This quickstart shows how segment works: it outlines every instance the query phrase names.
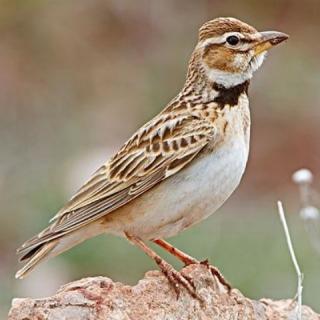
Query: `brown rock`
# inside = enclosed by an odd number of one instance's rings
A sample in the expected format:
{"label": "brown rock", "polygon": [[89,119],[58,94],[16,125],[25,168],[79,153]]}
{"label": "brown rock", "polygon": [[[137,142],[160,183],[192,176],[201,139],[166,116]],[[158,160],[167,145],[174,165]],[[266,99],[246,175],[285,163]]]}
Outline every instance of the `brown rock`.
{"label": "brown rock", "polygon": [[[192,278],[199,294],[204,299],[203,303],[191,297],[186,291],[182,289],[179,298],[161,272],[157,271],[148,272],[144,279],[140,280],[138,284],[132,287],[119,283],[114,283],[111,279],[103,277],[86,278],[64,285],[54,296],[41,299],[14,299],[9,315],[9,320],[90,320],[96,319],[111,320],[206,320],[218,319],[239,320],[261,319],[265,320],[286,319],[296,319],[295,309],[296,303],[291,300],[274,301],[267,299],[257,301],[245,298],[239,290],[233,289],[230,294],[221,286],[204,265],[192,265],[183,269],[182,272]],[[303,320],[320,320],[320,316],[306,306],[303,306]]]}

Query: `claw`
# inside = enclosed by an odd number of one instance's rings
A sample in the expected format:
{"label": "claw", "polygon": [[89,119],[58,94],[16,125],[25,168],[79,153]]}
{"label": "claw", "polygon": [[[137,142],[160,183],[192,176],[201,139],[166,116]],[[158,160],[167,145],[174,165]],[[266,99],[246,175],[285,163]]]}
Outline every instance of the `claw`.
{"label": "claw", "polygon": [[213,276],[217,277],[219,281],[227,290],[230,295],[230,293],[232,289],[232,287],[230,283],[225,279],[219,270],[219,269],[209,264],[209,263],[208,259],[204,260],[199,263],[207,267],[210,271]]}
{"label": "claw", "polygon": [[165,275],[175,291],[177,295],[177,299],[179,299],[180,295],[180,287],[181,287],[185,288],[192,297],[198,300],[202,303],[203,303],[203,299],[197,294],[195,286],[192,280],[189,276],[181,274],[181,273],[172,268],[169,264],[161,263],[160,268],[164,275]]}
{"label": "claw", "polygon": [[[154,242],[155,243],[173,255],[181,261],[187,266],[193,264],[201,264],[205,266],[209,269],[213,276],[216,276],[221,284],[225,286],[229,294],[232,289],[232,287],[228,282],[222,275],[219,270],[215,267],[209,264],[209,263],[208,259],[205,260],[200,262],[194,258],[174,247],[163,239],[155,239]],[[194,284],[190,283],[193,288],[194,288]]]}
{"label": "claw", "polygon": [[193,280],[190,276],[183,274],[181,275],[188,281],[191,286],[192,286],[193,290],[196,290],[196,287]]}
{"label": "claw", "polygon": [[193,298],[197,299],[200,303],[204,302],[202,298],[197,294],[196,289],[192,281],[192,279],[187,276],[182,275],[181,273],[177,271],[168,263],[163,259],[156,253],[145,244],[139,237],[133,236],[126,232],[125,234],[129,241],[130,241],[136,245],[155,261],[160,268],[163,273],[167,278],[175,291],[178,299],[180,295],[180,286],[184,287],[189,293]]}

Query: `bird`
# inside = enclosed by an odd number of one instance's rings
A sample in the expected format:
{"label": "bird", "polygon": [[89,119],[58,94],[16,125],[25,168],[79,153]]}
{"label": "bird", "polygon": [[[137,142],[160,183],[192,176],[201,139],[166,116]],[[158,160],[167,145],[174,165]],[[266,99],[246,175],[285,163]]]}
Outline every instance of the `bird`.
{"label": "bird", "polygon": [[[27,262],[16,274],[16,278],[23,278],[34,269],[36,265],[69,249],[85,240],[103,233],[111,234],[125,238],[142,250],[153,259],[160,269],[177,291],[182,287],[195,297],[195,288],[191,280],[175,269],[148,245],[149,241],[154,242],[187,265],[201,262],[171,245],[165,239],[175,235],[210,216],[225,202],[238,186],[245,171],[249,152],[250,128],[251,124],[248,95],[249,84],[254,72],[260,68],[269,49],[288,39],[288,34],[276,31],[260,32],[250,25],[235,18],[227,17],[219,17],[205,23],[199,28],[198,41],[189,61],[185,83],[180,92],[165,107],[161,112],[135,132],[114,155],[101,166],[50,221],[49,226],[21,246],[17,251],[21,260]],[[223,277],[217,268],[205,263],[229,290],[231,286]]]}

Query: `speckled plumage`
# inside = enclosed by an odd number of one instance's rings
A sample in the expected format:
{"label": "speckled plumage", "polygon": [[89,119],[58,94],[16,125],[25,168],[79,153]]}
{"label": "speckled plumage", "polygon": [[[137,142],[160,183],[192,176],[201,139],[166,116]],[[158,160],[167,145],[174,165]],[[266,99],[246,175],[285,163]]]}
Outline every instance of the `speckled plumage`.
{"label": "speckled plumage", "polygon": [[[247,94],[249,82],[253,72],[260,67],[267,49],[276,43],[270,44],[271,39],[275,42],[284,40],[284,34],[275,33],[267,38],[252,27],[238,20],[231,18],[219,18],[206,23],[200,28],[199,41],[190,59],[186,82],[179,94],[167,105],[165,109],[137,131],[111,159],[107,161],[53,218],[49,227],[25,243],[18,251],[22,256],[22,260],[29,260],[24,268],[17,273],[17,277],[22,277],[43,259],[56,255],[84,240],[103,232],[146,240],[172,236],[208,216],[221,206],[238,185],[245,169],[249,151],[250,117]],[[239,45],[229,46],[227,38],[231,34],[239,38]]]}

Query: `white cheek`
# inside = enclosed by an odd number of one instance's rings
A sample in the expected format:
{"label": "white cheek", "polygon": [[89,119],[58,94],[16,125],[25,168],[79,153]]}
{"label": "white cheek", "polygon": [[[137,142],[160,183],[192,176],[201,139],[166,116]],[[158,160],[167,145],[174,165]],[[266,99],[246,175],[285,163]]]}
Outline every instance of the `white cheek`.
{"label": "white cheek", "polygon": [[244,72],[236,73],[232,73],[223,71],[216,69],[211,69],[207,67],[206,69],[206,73],[210,81],[215,82],[227,88],[233,87],[239,84],[244,82],[252,77],[252,73]]}
{"label": "white cheek", "polygon": [[233,66],[241,70],[246,63],[247,58],[246,56],[242,54],[237,54],[239,55],[236,55],[234,60],[233,62]]}
{"label": "white cheek", "polygon": [[251,72],[252,73],[258,70],[261,66],[263,62],[267,55],[267,52],[264,52],[253,58],[250,64],[249,68]]}
{"label": "white cheek", "polygon": [[232,87],[251,79],[254,72],[257,71],[262,64],[266,56],[266,52],[259,55],[251,60],[248,67],[248,56],[243,55],[243,56],[239,55],[235,58],[234,62],[234,66],[240,69],[240,71],[243,67],[247,68],[241,72],[235,73],[227,72],[216,69],[211,69],[206,65],[204,65],[204,68],[208,77],[210,81],[215,82],[222,85],[227,88]]}

